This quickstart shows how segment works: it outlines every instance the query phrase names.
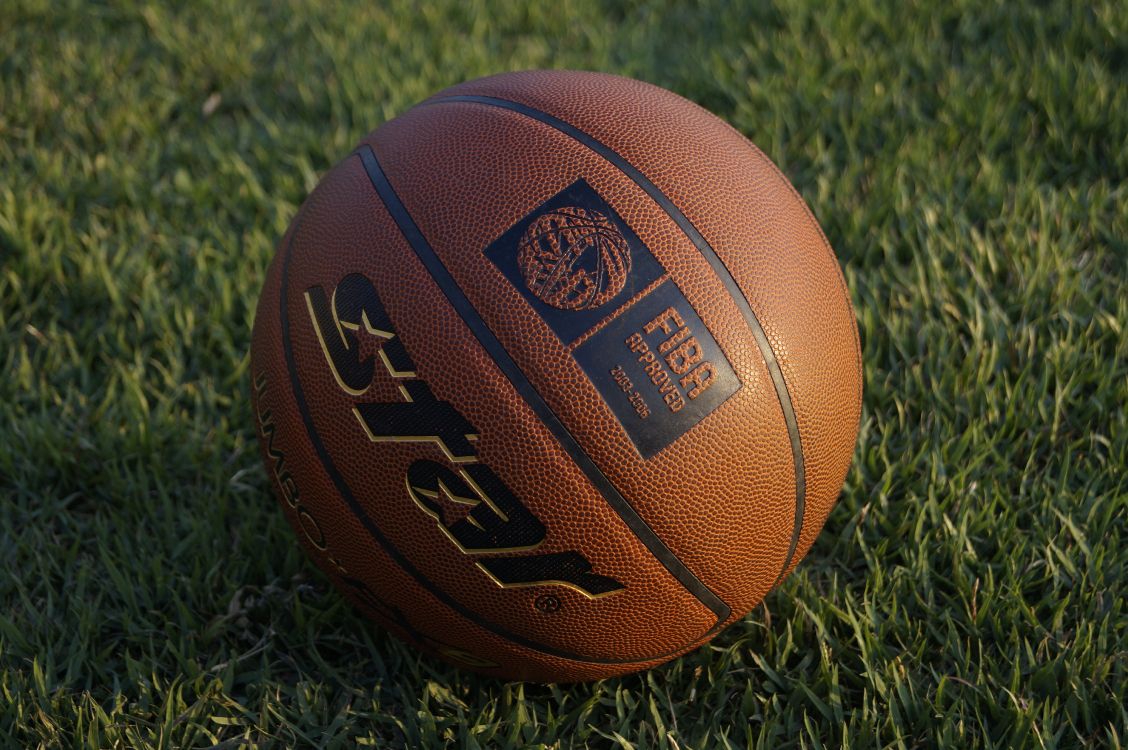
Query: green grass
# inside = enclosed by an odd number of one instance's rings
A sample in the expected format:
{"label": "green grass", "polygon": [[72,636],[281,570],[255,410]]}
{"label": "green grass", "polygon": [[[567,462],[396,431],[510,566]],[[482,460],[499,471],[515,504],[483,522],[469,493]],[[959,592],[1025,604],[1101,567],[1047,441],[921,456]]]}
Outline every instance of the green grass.
{"label": "green grass", "polygon": [[[2,747],[610,747],[663,748],[1128,746],[1128,419],[1128,12],[1122,2],[907,4],[898,0],[858,0],[832,10],[813,0],[781,0],[776,5],[561,1],[526,7],[500,0],[363,3],[88,4],[10,0],[0,5],[0,739]],[[272,497],[259,461],[248,401],[247,350],[254,305],[274,244],[319,176],[368,131],[435,90],[481,74],[534,67],[594,68],[640,77],[689,96],[735,124],[779,163],[813,207],[843,262],[862,328],[866,391],[859,450],[841,501],[809,557],[767,602],[709,646],[650,673],[572,687],[505,684],[456,671],[419,655],[364,621],[305,560]]]}

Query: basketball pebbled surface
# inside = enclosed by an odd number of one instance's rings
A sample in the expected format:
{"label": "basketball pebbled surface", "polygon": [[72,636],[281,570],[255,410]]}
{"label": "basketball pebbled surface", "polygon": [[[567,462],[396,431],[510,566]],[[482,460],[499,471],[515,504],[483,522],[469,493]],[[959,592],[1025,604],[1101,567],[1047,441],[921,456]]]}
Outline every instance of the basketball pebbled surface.
{"label": "basketball pebbled surface", "polygon": [[458,665],[496,676],[542,682],[596,679],[655,666],[706,642],[761,601],[808,551],[841,490],[857,437],[862,384],[856,323],[838,262],[807,206],[773,164],[740,134],[710,113],[665,90],[630,79],[594,73],[535,71],[482,78],[445,90],[373,132],[319,183],[282,239],[260,298],[252,340],[252,396],[264,461],[281,504],[312,559],[362,611],[403,639]]}

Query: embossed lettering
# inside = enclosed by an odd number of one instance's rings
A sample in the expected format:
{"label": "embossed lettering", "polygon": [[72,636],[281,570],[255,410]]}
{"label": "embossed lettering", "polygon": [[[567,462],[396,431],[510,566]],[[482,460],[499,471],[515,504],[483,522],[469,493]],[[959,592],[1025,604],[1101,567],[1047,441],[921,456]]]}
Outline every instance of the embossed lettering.
{"label": "embossed lettering", "polygon": [[530,556],[489,558],[479,561],[478,565],[502,585],[511,587],[537,585],[550,582],[567,586],[591,597],[608,595],[623,589],[623,585],[615,579],[593,573],[591,563],[577,552],[568,551],[556,553]]}
{"label": "embossed lettering", "polygon": [[704,362],[691,373],[680,379],[681,388],[687,388],[692,382],[693,386],[686,394],[691,399],[695,399],[701,395],[714,381],[716,377],[716,372],[714,366],[709,362]]}
{"label": "embossed lettering", "polygon": [[[512,493],[488,467],[479,463],[467,465],[458,473],[434,461],[417,460],[408,468],[407,479],[409,494],[419,507],[435,518],[450,538],[465,552],[533,549],[545,539],[545,527]],[[448,519],[443,508],[443,501],[471,507],[465,516],[457,520]]]}
{"label": "embossed lettering", "polygon": [[683,375],[703,358],[702,351],[695,337],[690,337],[665,356],[665,360],[675,375]]}
{"label": "embossed lettering", "polygon": [[385,373],[398,385],[402,400],[389,403],[366,401],[354,404],[353,412],[367,437],[372,441],[425,442],[435,443],[454,468],[423,457],[410,464],[405,481],[407,494],[423,512],[435,519],[439,528],[463,554],[490,555],[475,564],[500,586],[564,585],[593,598],[623,590],[621,582],[592,572],[592,565],[580,552],[570,551],[545,554],[495,557],[495,553],[533,550],[547,537],[544,525],[487,465],[479,462],[474,442],[479,437],[475,428],[451,403],[441,400],[419,376],[372,283],[360,273],[347,275],[330,296],[320,287],[312,287],[304,294],[310,317],[328,365],[341,389],[352,396],[364,395],[378,376],[374,355],[363,353],[362,336],[372,337]]}

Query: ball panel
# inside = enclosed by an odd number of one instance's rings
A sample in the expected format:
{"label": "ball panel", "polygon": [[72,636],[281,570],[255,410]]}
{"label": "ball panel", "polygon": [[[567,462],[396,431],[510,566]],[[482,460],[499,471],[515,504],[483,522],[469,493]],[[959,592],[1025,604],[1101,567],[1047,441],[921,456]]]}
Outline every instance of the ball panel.
{"label": "ball panel", "polygon": [[[629,662],[674,652],[702,638],[716,620],[663,569],[598,495],[512,389],[442,297],[379,202],[357,159],[352,157],[325,179],[305,207],[291,243],[287,307],[293,356],[313,425],[337,471],[384,535],[435,586],[484,619],[547,646],[588,658]],[[450,402],[478,430],[474,466],[489,468],[544,525],[545,534],[534,550],[514,549],[513,554],[462,548],[430,511],[457,515],[461,501],[476,501],[468,481],[459,484],[457,470],[438,443],[411,441],[371,442],[353,410],[365,404],[405,403],[398,386],[425,381],[437,399]],[[419,378],[392,378],[375,370],[372,389],[357,397],[339,388],[314,324],[305,290],[341,288],[339,281],[359,271],[369,277],[407,349]],[[597,573],[624,582],[625,590],[593,599],[574,589],[553,584],[504,589],[475,562],[575,552],[585,556]],[[409,586],[388,583],[386,564],[380,556],[365,564],[365,555],[346,563],[350,573],[403,611],[415,612],[422,591],[414,580]],[[331,524],[343,523],[339,539],[370,538],[370,531],[349,520],[350,512],[328,489],[325,534],[335,540]],[[439,467],[432,483],[412,475],[412,467],[421,460]],[[416,630],[438,637],[429,614],[411,621]],[[548,594],[561,604],[549,614],[536,609],[537,598]],[[467,465],[476,486],[491,491],[488,480]],[[488,524],[491,514],[484,509],[476,516]],[[426,491],[443,491],[441,497],[425,498]],[[503,507],[512,518],[517,511]]]}
{"label": "ball panel", "polygon": [[618,152],[666,193],[710,243],[736,279],[769,338],[781,367],[798,421],[804,454],[805,504],[802,533],[792,565],[809,549],[839,493],[854,450],[860,413],[861,367],[856,323],[838,263],[805,203],[770,161],[734,129],[704,109],[672,93],[645,83],[611,75],[562,71],[533,71],[489,77],[450,88],[430,101],[463,94],[500,97],[533,107],[565,120]]}
{"label": "ball panel", "polygon": [[[496,335],[581,444],[647,522],[690,569],[736,610],[747,611],[768,592],[782,566],[791,536],[795,492],[787,432],[777,398],[759,350],[728,293],[696,249],[659,206],[620,171],[576,141],[522,115],[477,104],[455,103],[416,108],[383,127],[369,140],[410,213]],[[483,248],[550,197],[581,178],[589,182],[644,241],[712,331],[742,381],[741,389],[692,431],[648,461],[638,454],[598,392],[566,347],[505,278],[483,262]]]}

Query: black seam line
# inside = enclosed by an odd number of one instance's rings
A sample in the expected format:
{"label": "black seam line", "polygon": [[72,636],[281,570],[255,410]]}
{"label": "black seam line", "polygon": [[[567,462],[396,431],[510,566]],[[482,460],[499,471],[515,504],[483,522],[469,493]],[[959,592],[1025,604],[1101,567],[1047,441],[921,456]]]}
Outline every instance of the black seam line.
{"label": "black seam line", "polygon": [[453,307],[516,390],[545,425],[594,486],[635,535],[683,587],[711,611],[717,619],[708,632],[713,633],[729,616],[732,610],[684,565],[647,524],[586,453],[511,357],[466,296],[407,211],[381,168],[372,148],[366,144],[356,149],[375,190],[411,247]]}
{"label": "black seam line", "polygon": [[805,509],[805,480],[804,459],[797,420],[789,392],[776,356],[759,321],[731,272],[700,232],[672,201],[643,173],[618,153],[592,136],[567,122],[545,112],[514,101],[494,97],[473,95],[455,95],[427,101],[424,106],[453,102],[467,102],[496,107],[516,112],[548,125],[579,142],[611,163],[644,190],[673,220],[707,260],[736,303],[754,336],[773,382],[783,413],[791,444],[796,482],[796,496],[793,532],[786,558],[772,588],[779,584],[790,565],[795,553],[802,528]]}
{"label": "black seam line", "polygon": [[[298,233],[304,211],[304,206],[294,221],[293,230],[283,252],[283,259],[280,298],[280,316],[284,355],[290,377],[291,388],[310,441],[327,474],[355,517],[360,521],[374,541],[382,547],[393,561],[444,604],[484,629],[524,647],[549,655],[583,663],[626,665],[641,664],[670,658],[683,651],[684,646],[666,653],[630,660],[603,659],[580,655],[531,640],[488,620],[463,605],[441,589],[409,561],[382,532],[358,501],[342,475],[333,462],[313,422],[299,377],[293,353],[287,298],[292,244]],[[712,635],[717,625],[705,635]]]}

